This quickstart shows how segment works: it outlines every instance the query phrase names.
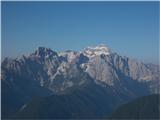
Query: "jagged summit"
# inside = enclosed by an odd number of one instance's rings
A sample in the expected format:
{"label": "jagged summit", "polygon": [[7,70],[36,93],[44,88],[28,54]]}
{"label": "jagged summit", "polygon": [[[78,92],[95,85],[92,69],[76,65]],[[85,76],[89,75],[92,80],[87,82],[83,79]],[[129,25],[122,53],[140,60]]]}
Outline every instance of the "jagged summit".
{"label": "jagged summit", "polygon": [[42,47],[38,47],[32,55],[34,55],[40,57],[50,57],[48,56],[56,55],[57,57],[57,53],[50,49],[51,48]]}
{"label": "jagged summit", "polygon": [[111,49],[104,44],[100,44],[100,45],[89,47],[85,48],[83,51],[86,56],[91,57],[98,56],[102,54],[107,55],[109,55],[111,53]]}
{"label": "jagged summit", "polygon": [[105,44],[98,44],[100,45],[92,46],[93,49],[93,47],[98,49],[101,48],[108,48],[109,50],[109,47]]}
{"label": "jagged summit", "polygon": [[100,44],[96,46],[91,46],[83,49],[83,50],[79,52],[79,51],[70,50],[62,51],[58,53],[49,48],[43,47],[39,47],[32,53],[29,55],[36,57],[42,57],[57,56],[62,56],[66,57],[67,56],[72,59],[74,57],[75,57],[81,53],[90,58],[92,57],[99,56],[103,54],[104,55],[108,55],[112,53],[110,48],[104,44]]}
{"label": "jagged summit", "polygon": [[77,57],[79,54],[79,52],[72,50],[68,50],[58,53],[59,56],[63,56],[64,57],[69,61],[71,62],[72,61],[77,58]]}
{"label": "jagged summit", "polygon": [[[91,99],[91,104],[93,105],[97,105],[95,112],[96,114],[100,104],[105,105],[101,102],[107,101],[111,101],[116,99],[119,101],[126,99],[131,98],[154,93],[159,93],[160,84],[159,79],[159,67],[152,65],[144,64],[132,59],[123,57],[117,54],[115,54],[105,45],[99,45],[94,47],[89,47],[80,52],[72,51],[66,51],[59,53],[55,52],[48,48],[40,47],[33,52],[27,56],[23,56],[18,59],[10,59],[8,58],[3,61],[1,65],[1,78],[3,91],[2,92],[3,100],[2,98],[3,111],[5,107],[7,112],[12,110],[12,106],[16,104],[17,106],[13,109],[16,113],[20,106],[24,105],[25,101],[29,101],[35,96],[47,96],[52,94],[57,95],[71,95],[75,93],[78,99],[81,98],[81,92],[77,94],[77,90],[82,90],[82,92],[86,97],[81,99],[88,102],[88,98]],[[70,97],[66,99],[62,97],[62,103],[69,101],[74,102]],[[113,96],[113,97],[118,96],[109,100],[107,99]],[[102,98],[107,100],[98,101],[98,100]],[[80,111],[76,108],[72,110]],[[70,104],[74,107],[76,104]],[[79,102],[81,107],[81,101]],[[94,97],[95,103],[93,100]],[[89,103],[85,103],[85,105]],[[59,111],[59,105],[58,108]]]}

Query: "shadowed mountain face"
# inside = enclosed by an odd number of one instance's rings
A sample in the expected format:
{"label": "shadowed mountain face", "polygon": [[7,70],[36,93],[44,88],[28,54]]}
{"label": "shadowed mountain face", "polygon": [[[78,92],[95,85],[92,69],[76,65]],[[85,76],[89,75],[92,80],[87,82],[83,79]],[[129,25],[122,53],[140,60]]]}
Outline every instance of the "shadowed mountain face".
{"label": "shadowed mountain face", "polygon": [[159,116],[160,108],[160,95],[158,94],[154,94],[156,95],[151,95],[143,97],[138,98],[128,103],[121,106],[115,111],[112,114],[110,118],[111,119],[158,119],[156,120],[160,119],[160,114]]}
{"label": "shadowed mountain face", "polygon": [[26,118],[34,118],[41,119],[39,118],[48,119],[62,119],[67,118],[65,119],[74,118],[101,118],[104,114],[109,113],[120,104],[121,104],[126,100],[129,98],[124,98],[118,95],[114,96],[110,93],[113,93],[110,88],[103,88],[95,84],[90,84],[81,88],[77,89],[73,91],[68,94],[62,95],[54,95],[47,97],[39,97],[32,99],[32,101],[25,105],[21,110],[17,112],[13,118],[21,119]]}
{"label": "shadowed mountain face", "polygon": [[[40,47],[34,52],[27,56],[23,56],[19,58],[15,59],[11,59],[7,58],[3,61],[1,65],[2,71],[1,70],[2,94],[2,118],[6,118],[7,116],[11,116],[21,109],[23,105],[28,103],[34,96],[39,96],[48,101],[48,98],[43,98],[47,96],[53,95],[55,96],[49,97],[49,102],[52,99],[62,99],[61,96],[65,99],[70,99],[70,96],[74,96],[74,91],[80,90],[80,95],[85,98],[88,99],[88,96],[92,95],[97,97],[101,97],[105,100],[107,100],[108,96],[112,96],[111,98],[116,100],[115,105],[108,109],[109,103],[102,101],[96,100],[95,104],[98,105],[100,102],[106,105],[102,112],[98,116],[102,115],[103,112],[109,112],[117,106],[130,100],[137,97],[158,92],[158,89],[160,85],[159,78],[159,66],[154,65],[150,64],[145,64],[129,58],[120,56],[116,53],[112,52],[109,48],[103,45],[101,45],[94,47],[89,47],[79,52],[74,51],[70,50],[58,53],[55,52],[48,48]],[[103,91],[107,91],[102,96],[95,91],[97,87]],[[77,94],[74,101],[78,101]],[[96,110],[98,106],[94,106],[94,110]],[[92,86],[93,91],[90,90],[90,86]],[[83,104],[85,106],[85,101],[81,101]],[[70,103],[64,102],[68,105],[72,104]],[[79,116],[83,116],[81,112]],[[71,113],[75,111],[72,109]],[[87,100],[89,101],[92,99]],[[87,108],[89,110],[91,109]]]}

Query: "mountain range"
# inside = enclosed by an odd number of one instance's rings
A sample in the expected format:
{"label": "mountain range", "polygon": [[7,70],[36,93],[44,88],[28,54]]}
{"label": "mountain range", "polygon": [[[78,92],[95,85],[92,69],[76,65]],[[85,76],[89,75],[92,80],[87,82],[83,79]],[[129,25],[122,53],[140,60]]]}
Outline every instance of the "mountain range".
{"label": "mountain range", "polygon": [[2,105],[2,119],[5,118],[45,118],[43,119],[54,118],[100,118],[105,115],[109,115],[113,111],[121,105],[138,97],[151,94],[159,93],[160,82],[159,79],[159,65],[147,64],[141,62],[118,54],[114,52],[109,48],[105,45],[99,45],[92,47],[88,47],[80,51],[76,51],[70,50],[60,52],[56,52],[50,49],[51,48],[40,47],[32,53],[28,55],[24,55],[18,58],[13,59],[7,58],[1,63],[1,67]]}

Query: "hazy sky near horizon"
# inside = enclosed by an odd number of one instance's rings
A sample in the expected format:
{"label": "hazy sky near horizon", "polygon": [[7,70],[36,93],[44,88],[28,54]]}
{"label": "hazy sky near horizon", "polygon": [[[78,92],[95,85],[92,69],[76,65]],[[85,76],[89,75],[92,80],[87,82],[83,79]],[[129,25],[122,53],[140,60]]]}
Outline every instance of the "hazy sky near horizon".
{"label": "hazy sky near horizon", "polygon": [[88,46],[97,45],[102,43],[107,45],[114,51],[118,53],[123,56],[127,56],[133,58],[146,62],[158,63],[159,49],[159,3],[157,2],[2,2],[2,58],[7,57],[14,57],[31,52],[35,49],[40,46],[48,47],[56,51],[61,51],[69,49],[80,50]]}

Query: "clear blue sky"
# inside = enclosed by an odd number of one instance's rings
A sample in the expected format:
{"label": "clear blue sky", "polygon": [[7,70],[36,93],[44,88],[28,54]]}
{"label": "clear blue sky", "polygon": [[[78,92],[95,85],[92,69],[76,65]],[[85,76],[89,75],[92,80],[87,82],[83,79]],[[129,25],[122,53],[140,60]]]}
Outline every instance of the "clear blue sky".
{"label": "clear blue sky", "polygon": [[80,50],[88,46],[101,44],[102,43],[107,45],[114,51],[124,56],[128,56],[146,62],[158,63],[159,47],[159,40],[158,36],[159,32],[158,28],[159,26],[159,9],[158,2],[2,2],[2,59],[7,56],[12,57],[17,56],[31,52],[39,46],[48,47],[56,51],[60,51],[70,49],[76,50]]}

